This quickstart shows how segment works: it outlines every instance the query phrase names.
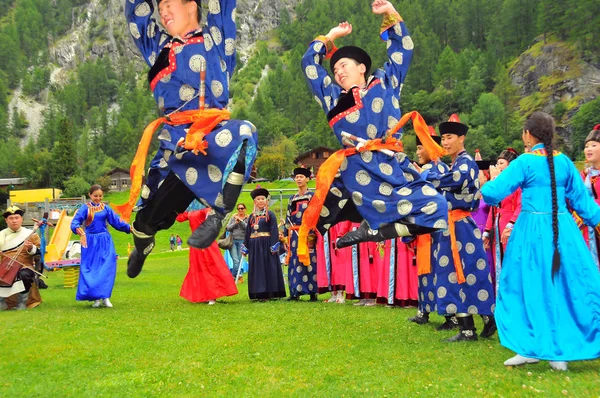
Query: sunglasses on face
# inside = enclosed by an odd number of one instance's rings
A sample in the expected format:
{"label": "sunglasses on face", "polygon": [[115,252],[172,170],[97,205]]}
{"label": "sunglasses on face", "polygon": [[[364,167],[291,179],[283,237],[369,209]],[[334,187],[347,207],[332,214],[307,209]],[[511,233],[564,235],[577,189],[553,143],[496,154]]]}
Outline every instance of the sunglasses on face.
{"label": "sunglasses on face", "polygon": [[237,208],[237,210],[244,210],[246,209],[242,207],[238,207],[240,208]]}

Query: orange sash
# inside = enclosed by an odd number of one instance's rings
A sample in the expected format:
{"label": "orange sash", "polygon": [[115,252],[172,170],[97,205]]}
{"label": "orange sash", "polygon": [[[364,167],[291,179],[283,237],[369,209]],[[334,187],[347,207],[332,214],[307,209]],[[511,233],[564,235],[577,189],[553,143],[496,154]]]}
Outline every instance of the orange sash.
{"label": "orange sash", "polygon": [[201,151],[205,156],[208,143],[202,139],[209,133],[221,122],[225,120],[229,120],[230,112],[225,109],[205,109],[203,110],[192,110],[177,112],[168,116],[162,117],[155,120],[148,125],[144,131],[135,156],[130,167],[131,186],[130,195],[128,201],[121,205],[113,206],[114,210],[128,223],[136,201],[140,193],[147,155],[152,139],[153,134],[162,123],[177,126],[191,123],[183,145],[186,150],[190,150],[197,154]]}
{"label": "orange sash", "polygon": [[458,283],[461,284],[465,282],[465,278],[463,272],[461,260],[457,244],[455,228],[455,222],[459,221],[471,215],[470,211],[457,209],[449,211],[448,219],[450,235],[451,239],[451,246],[454,263],[457,276]]}
{"label": "orange sash", "polygon": [[421,115],[416,110],[403,115],[401,119],[392,129],[387,132],[385,139],[375,139],[366,141],[360,149],[353,147],[336,151],[320,166],[316,179],[316,188],[315,193],[304,213],[299,235],[297,254],[300,261],[306,265],[310,265],[310,257],[308,251],[307,240],[309,231],[316,228],[324,202],[333,181],[345,157],[351,156],[366,151],[374,151],[386,149],[396,152],[403,152],[402,142],[392,137],[397,132],[411,119],[415,132],[428,152],[432,160],[438,160],[441,156],[445,155],[445,151],[431,138],[428,127]]}
{"label": "orange sash", "polygon": [[417,236],[416,241],[416,258],[418,273],[418,275],[422,275],[431,273],[431,244],[432,240],[430,234],[426,234]]}

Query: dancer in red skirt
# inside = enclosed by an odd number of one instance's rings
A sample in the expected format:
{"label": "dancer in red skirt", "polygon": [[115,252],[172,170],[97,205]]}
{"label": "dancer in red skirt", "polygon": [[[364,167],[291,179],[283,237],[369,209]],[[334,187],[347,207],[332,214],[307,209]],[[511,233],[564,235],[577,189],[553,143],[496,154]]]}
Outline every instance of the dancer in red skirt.
{"label": "dancer in red skirt", "polygon": [[[189,263],[190,263],[189,269],[184,281],[180,292],[180,296],[191,302],[205,302],[210,305],[215,304],[217,298],[236,295],[238,292],[233,278],[215,241],[207,249],[198,249],[190,247]],[[205,221],[210,208],[203,209],[191,212],[185,212],[178,215],[176,220],[179,222],[189,221],[192,232],[197,228]]]}

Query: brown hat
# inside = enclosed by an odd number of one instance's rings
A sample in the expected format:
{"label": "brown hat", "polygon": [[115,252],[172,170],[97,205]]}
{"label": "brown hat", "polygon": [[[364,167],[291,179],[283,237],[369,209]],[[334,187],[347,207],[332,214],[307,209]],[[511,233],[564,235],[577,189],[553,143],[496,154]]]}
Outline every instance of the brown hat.
{"label": "brown hat", "polygon": [[517,152],[512,148],[507,148],[506,150],[502,151],[498,157],[499,159],[503,159],[509,162],[509,163],[516,159],[519,156]]}
{"label": "brown hat", "polygon": [[598,142],[600,143],[600,124],[597,124],[593,129],[588,135],[585,140],[585,144],[586,143],[589,141],[593,141]]}

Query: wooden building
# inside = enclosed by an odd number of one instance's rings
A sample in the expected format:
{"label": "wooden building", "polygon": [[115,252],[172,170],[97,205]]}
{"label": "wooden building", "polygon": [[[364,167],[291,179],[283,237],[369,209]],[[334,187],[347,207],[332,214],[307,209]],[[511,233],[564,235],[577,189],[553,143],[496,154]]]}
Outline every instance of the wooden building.
{"label": "wooden building", "polygon": [[120,192],[125,191],[129,189],[131,185],[131,180],[130,176],[129,171],[121,168],[115,168],[106,174],[107,177],[108,175],[111,179],[110,191],[116,192]]}
{"label": "wooden building", "polygon": [[315,175],[317,174],[319,168],[325,161],[330,156],[335,152],[335,149],[324,147],[318,147],[307,152],[300,154],[295,160],[294,158],[294,163],[298,164],[310,169],[312,168]]}

